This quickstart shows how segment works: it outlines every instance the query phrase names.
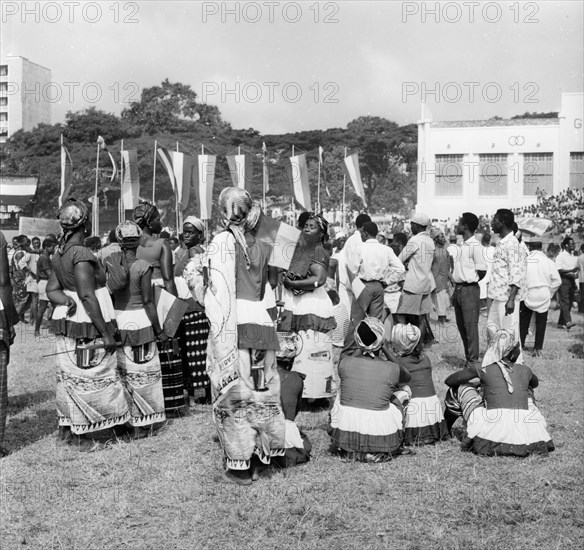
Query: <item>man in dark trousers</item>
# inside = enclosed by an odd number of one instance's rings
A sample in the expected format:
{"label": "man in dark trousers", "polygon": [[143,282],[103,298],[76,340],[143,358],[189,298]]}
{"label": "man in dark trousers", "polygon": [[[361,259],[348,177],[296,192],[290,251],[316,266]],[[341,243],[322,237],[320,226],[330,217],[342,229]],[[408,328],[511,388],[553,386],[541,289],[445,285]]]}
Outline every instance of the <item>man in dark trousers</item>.
{"label": "man in dark trousers", "polygon": [[485,276],[487,268],[483,253],[483,247],[474,235],[479,223],[478,217],[474,213],[464,212],[459,220],[456,232],[463,237],[463,242],[453,262],[452,280],[454,284],[454,290],[451,301],[454,308],[457,326],[462,340],[465,352],[466,366],[476,364],[479,359],[479,331],[478,326],[480,310],[480,290],[478,282]]}

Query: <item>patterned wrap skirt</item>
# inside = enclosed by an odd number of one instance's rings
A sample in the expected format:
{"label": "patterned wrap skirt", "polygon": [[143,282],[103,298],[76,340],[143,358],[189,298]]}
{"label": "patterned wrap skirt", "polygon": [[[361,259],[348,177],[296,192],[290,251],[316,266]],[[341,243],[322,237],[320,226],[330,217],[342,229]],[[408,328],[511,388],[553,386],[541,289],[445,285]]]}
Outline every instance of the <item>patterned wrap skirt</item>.
{"label": "patterned wrap skirt", "polygon": [[[69,426],[72,432],[78,435],[99,431],[127,422],[130,418],[128,398],[118,370],[116,354],[106,354],[102,348],[89,353],[92,356],[86,367],[79,365],[77,349],[79,344],[95,342],[99,335],[76,292],[65,290],[64,292],[76,302],[77,308],[74,315],[67,317],[67,307],[63,305],[56,307],[53,313],[52,320],[56,335],[57,382],[56,395],[57,414],[60,426]],[[113,328],[115,324],[115,315],[109,292],[104,287],[95,292],[103,317],[107,325]]]}
{"label": "patterned wrap skirt", "polygon": [[150,321],[144,309],[134,310],[116,311],[116,316],[122,339],[123,346],[117,349],[117,360],[120,373],[128,397],[131,417],[130,424],[137,427],[143,427],[162,422],[166,419],[162,383],[162,376],[159,355]]}

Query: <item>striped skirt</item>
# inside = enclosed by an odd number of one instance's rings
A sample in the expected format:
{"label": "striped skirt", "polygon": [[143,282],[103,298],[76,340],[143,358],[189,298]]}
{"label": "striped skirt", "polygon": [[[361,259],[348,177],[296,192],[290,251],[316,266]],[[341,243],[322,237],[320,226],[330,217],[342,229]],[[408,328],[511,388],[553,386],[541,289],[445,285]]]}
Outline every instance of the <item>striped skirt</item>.
{"label": "striped skirt", "polygon": [[182,356],[183,378],[184,386],[191,396],[195,390],[210,387],[210,380],[206,372],[207,347],[207,343],[209,332],[209,322],[204,312],[198,311],[186,313],[179,327],[178,334]]}
{"label": "striped skirt", "polygon": [[160,364],[162,376],[162,386],[164,398],[164,409],[167,414],[171,414],[181,412],[185,406],[182,359],[179,343],[175,337],[165,342],[161,342],[157,343],[159,354]]}

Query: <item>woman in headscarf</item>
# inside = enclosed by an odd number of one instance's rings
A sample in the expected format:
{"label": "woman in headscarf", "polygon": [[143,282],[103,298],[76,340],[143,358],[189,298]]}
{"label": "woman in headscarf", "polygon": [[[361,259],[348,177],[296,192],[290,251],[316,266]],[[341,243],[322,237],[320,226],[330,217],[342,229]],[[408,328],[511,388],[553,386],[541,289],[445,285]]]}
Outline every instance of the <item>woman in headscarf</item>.
{"label": "woman in headscarf", "polygon": [[[53,270],[47,284],[47,295],[55,307],[52,318],[53,330],[56,335],[57,380],[56,401],[59,424],[58,443],[72,444],[80,450],[86,451],[94,449],[94,441],[88,436],[128,421],[130,416],[126,394],[117,369],[115,331],[115,315],[110,295],[105,285],[105,275],[93,253],[83,245],[88,219],[88,208],[82,203],[71,199],[59,210],[59,218],[63,233],[59,246],[52,259]],[[88,345],[99,344],[101,349],[87,349]]]}
{"label": "woman in headscarf", "polygon": [[204,250],[201,245],[203,239],[205,227],[203,221],[193,216],[189,216],[183,222],[183,238],[187,251],[175,266],[175,276],[183,276],[191,292],[191,296],[188,301],[188,308],[179,326],[178,333],[182,355],[183,375],[184,384],[189,396],[190,404],[193,404],[195,390],[203,390],[205,393],[203,401],[207,403],[211,403],[210,380],[206,372],[206,353],[209,330],[209,322],[205,314],[203,302],[203,284],[197,282],[196,274],[202,266]]}
{"label": "woman in headscarf", "polygon": [[283,291],[284,311],[280,325],[280,332],[297,332],[302,342],[300,354],[294,359],[293,370],[306,375],[303,397],[309,399],[327,398],[334,395],[334,386],[332,340],[327,336],[336,326],[332,303],[324,286],[327,280],[330,256],[322,244],[328,239],[328,223],[321,215],[309,214],[302,231],[302,238],[295,250],[289,269],[283,276]]}
{"label": "woman in headscarf", "polygon": [[131,417],[129,423],[132,428],[134,438],[141,438],[152,434],[165,420],[164,399],[162,385],[162,376],[156,340],[164,341],[168,339],[161,328],[154,303],[152,287],[152,267],[150,263],[136,257],[136,250],[140,243],[142,232],[136,222],[126,221],[119,224],[116,229],[117,241],[123,251],[112,254],[106,261],[108,266],[120,261],[119,256],[123,255],[123,264],[127,272],[126,285],[120,284],[118,289],[114,291],[115,311],[122,344],[117,351],[118,366],[128,394]]}
{"label": "woman in headscarf", "polygon": [[410,375],[406,370],[395,362],[386,360],[381,354],[384,341],[384,324],[377,318],[367,317],[356,326],[353,333],[354,341],[348,339],[339,364],[340,390],[337,394],[333,408],[330,414],[331,422],[328,431],[334,446],[344,456],[370,462],[384,462],[401,453],[403,444],[404,429],[403,424],[404,407],[409,397],[409,389],[406,385],[410,380]]}
{"label": "woman in headscarf", "polygon": [[[135,256],[150,263],[152,267],[152,283],[156,286],[162,287],[173,296],[186,300],[191,296],[184,281],[184,291],[179,292],[174,275],[173,267],[172,252],[169,245],[165,240],[158,237],[162,230],[160,214],[156,206],[146,201],[142,201],[134,210],[133,219],[142,230],[142,236]],[[162,381],[165,404],[165,409],[167,416],[181,414],[185,406],[184,383],[183,379],[182,356],[177,338],[171,338],[167,340],[158,342],[159,355],[162,372]]]}
{"label": "woman in headscarf", "polygon": [[400,364],[411,374],[411,380],[409,384],[411,391],[411,399],[406,409],[404,441],[404,445],[422,445],[434,443],[448,438],[449,436],[440,401],[436,394],[432,376],[432,368],[430,360],[427,355],[423,353],[420,341],[421,333],[417,326],[409,324],[398,324],[393,327],[391,335],[394,353],[398,356]]}
{"label": "woman in headscarf", "polygon": [[[466,424],[467,436],[464,441],[464,449],[486,456],[505,455],[523,457],[532,454],[547,455],[554,447],[545,420],[533,401],[533,391],[539,384],[537,376],[525,365],[516,362],[520,352],[520,347],[513,334],[505,330],[498,330],[492,340],[480,366],[466,368],[450,375],[445,382],[450,388],[446,396],[447,418],[450,428],[458,416],[462,416]],[[480,380],[481,396],[471,381],[476,378]]]}
{"label": "woman in headscarf", "polygon": [[215,236],[206,253],[205,264],[208,280],[204,296],[205,308],[210,324],[207,371],[211,380],[214,419],[224,454],[225,470],[219,480],[244,485],[251,485],[255,469],[260,463],[269,464],[273,456],[285,456],[286,427],[280,401],[280,381],[276,367],[276,351],[279,347],[275,325],[267,311],[263,300],[272,248],[256,236],[263,217],[259,205],[253,203],[249,194],[243,189],[230,187],[223,190],[219,198],[219,208],[226,229]]}

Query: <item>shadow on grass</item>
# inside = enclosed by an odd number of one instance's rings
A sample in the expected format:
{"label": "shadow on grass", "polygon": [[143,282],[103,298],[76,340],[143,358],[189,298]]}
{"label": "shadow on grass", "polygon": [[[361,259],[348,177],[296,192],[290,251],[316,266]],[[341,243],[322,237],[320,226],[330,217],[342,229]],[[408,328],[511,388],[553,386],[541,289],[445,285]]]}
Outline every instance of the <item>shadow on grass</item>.
{"label": "shadow on grass", "polygon": [[576,343],[567,348],[567,351],[571,353],[575,356],[580,359],[584,358],[584,332],[578,332],[574,334],[576,340],[580,340],[580,343]]}
{"label": "shadow on grass", "polygon": [[55,391],[45,390],[41,390],[35,392],[22,394],[9,397],[8,406],[8,415],[11,416],[16,415],[23,410],[28,408],[37,406],[45,403],[48,401],[54,401],[55,395]]}
{"label": "shadow on grass", "polygon": [[[49,392],[50,400],[31,402],[22,399],[17,400],[28,396],[18,396],[14,398],[10,398],[9,405],[9,412],[4,443],[5,448],[11,453],[23,448],[54,432],[57,428],[57,420],[53,397],[53,392]],[[38,394],[43,394],[48,392],[35,392]],[[13,403],[16,399],[16,405]]]}
{"label": "shadow on grass", "polygon": [[442,354],[442,361],[450,368],[454,370],[464,369],[466,363],[465,359],[459,356],[447,354]]}

